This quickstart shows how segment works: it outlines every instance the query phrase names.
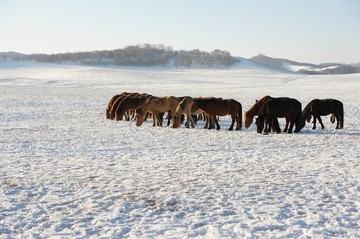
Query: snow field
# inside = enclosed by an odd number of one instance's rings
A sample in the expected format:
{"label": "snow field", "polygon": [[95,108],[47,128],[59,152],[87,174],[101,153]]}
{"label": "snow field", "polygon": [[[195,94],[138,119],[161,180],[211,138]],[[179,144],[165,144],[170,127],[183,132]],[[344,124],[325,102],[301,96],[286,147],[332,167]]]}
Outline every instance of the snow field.
{"label": "snow field", "polygon": [[[50,237],[99,238],[297,238],[315,237],[354,238],[359,237],[360,204],[359,161],[360,112],[358,94],[360,87],[360,75],[328,76],[307,76],[274,72],[243,63],[238,68],[207,70],[136,68],[98,68],[92,67],[37,65],[4,68],[0,72],[0,131],[0,238],[46,238]],[[163,127],[152,127],[151,120],[136,128],[134,122],[105,120],[105,109],[108,101],[113,95],[124,91],[145,92],[155,95],[167,95],[214,96],[235,99],[242,103],[243,111],[249,109],[256,99],[265,95],[294,97],[304,106],[314,98],[336,98],[344,102],[345,114],[344,130],[335,130],[328,117],[322,117],[326,130],[312,130],[310,123],[298,134],[257,134],[254,125],[241,131],[227,131],[230,121],[230,117],[221,117],[221,131],[202,129],[202,122],[194,129]],[[281,127],[285,120],[280,119]]]}

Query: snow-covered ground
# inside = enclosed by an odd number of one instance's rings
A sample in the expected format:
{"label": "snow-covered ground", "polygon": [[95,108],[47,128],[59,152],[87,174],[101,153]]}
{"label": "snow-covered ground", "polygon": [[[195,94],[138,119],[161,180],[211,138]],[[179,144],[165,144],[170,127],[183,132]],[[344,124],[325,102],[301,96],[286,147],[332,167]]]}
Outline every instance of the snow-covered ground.
{"label": "snow-covered ground", "polygon": [[[274,72],[243,61],[230,69],[108,68],[72,66],[0,63],[0,238],[244,238],[360,238],[360,75],[312,76]],[[265,95],[294,97],[304,106],[314,98],[336,98],[344,103],[345,121],[343,130],[335,130],[335,124],[331,124],[328,116],[323,118],[326,129],[312,130],[310,123],[298,134],[257,134],[254,125],[241,131],[227,131],[230,117],[221,117],[221,130],[204,130],[201,123],[194,129],[163,127],[152,127],[151,120],[137,128],[134,122],[105,120],[105,109],[109,99],[114,95],[125,91],[142,92],[160,96],[165,95],[213,96],[236,99],[243,104],[243,110],[249,109],[255,100]],[[279,119],[282,126],[285,120]]]}
{"label": "snow-covered ground", "polygon": [[319,67],[304,65],[298,64],[300,65],[291,64],[287,63],[283,63],[283,67],[287,70],[294,72],[298,72],[302,70],[310,71],[319,72],[325,71],[329,69],[334,69],[340,66],[337,65],[335,66],[323,67]]}

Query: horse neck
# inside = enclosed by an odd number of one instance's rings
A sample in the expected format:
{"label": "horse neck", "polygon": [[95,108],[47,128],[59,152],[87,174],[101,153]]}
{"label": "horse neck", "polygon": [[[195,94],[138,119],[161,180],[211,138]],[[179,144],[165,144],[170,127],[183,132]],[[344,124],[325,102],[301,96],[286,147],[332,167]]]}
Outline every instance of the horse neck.
{"label": "horse neck", "polygon": [[301,116],[302,114],[302,116],[305,120],[311,113],[311,103],[309,103],[303,110]]}
{"label": "horse neck", "polygon": [[270,96],[266,96],[262,98],[258,101],[247,111],[246,112],[246,116],[249,117],[255,117],[253,116],[258,115],[259,111],[266,101],[271,98]]}
{"label": "horse neck", "polygon": [[198,109],[204,110],[208,104],[208,100],[202,99],[201,99],[197,101],[197,105]]}

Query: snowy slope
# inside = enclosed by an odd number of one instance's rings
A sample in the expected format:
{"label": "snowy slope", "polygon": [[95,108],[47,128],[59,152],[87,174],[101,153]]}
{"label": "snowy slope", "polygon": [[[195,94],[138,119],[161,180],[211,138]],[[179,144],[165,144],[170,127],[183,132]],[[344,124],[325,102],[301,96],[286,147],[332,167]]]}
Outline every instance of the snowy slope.
{"label": "snowy slope", "polygon": [[270,57],[260,54],[249,59],[250,61],[255,62],[262,65],[270,67],[274,69],[290,72],[305,74],[315,75],[340,74],[347,74],[360,73],[360,67],[356,64],[331,63],[316,64],[304,63],[294,61],[286,59],[278,58],[274,58]]}
{"label": "snowy slope", "polygon": [[[359,105],[360,75],[313,76],[281,73],[242,60],[238,65],[228,69],[113,68],[48,65],[0,65],[0,238],[258,238],[360,238],[360,164],[360,112]],[[265,95],[295,97],[304,106],[314,98],[337,98],[345,104],[345,129],[337,131],[327,116],[323,118],[326,130],[312,130],[310,123],[298,134],[257,134],[254,125],[239,132],[227,131],[230,117],[222,117],[220,131],[202,129],[202,122],[194,129],[162,127],[152,127],[151,120],[137,128],[134,122],[105,120],[105,107],[112,96],[123,91],[142,92],[158,95],[216,96],[235,99],[242,103],[244,111],[249,109],[255,100]],[[282,126],[285,120],[279,119]]]}

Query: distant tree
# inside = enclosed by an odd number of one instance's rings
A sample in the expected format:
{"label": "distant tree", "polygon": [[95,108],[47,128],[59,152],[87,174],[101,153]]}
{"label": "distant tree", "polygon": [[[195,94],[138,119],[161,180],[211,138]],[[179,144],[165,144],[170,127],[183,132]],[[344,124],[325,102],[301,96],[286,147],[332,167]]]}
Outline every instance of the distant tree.
{"label": "distant tree", "polygon": [[36,54],[26,55],[15,53],[0,53],[0,60],[8,59],[20,61],[23,60],[27,60],[40,62],[63,63],[70,63],[88,65],[110,65],[139,66],[145,66],[166,65],[172,60],[176,67],[185,67],[189,68],[194,64],[206,67],[213,67],[215,64],[220,65],[229,66],[235,62],[234,59],[228,51],[215,50],[211,53],[197,49],[189,51],[179,50],[181,51],[174,51],[172,46],[166,46],[163,44],[140,44],[127,46],[122,49],[81,52],[74,52],[54,54]]}

